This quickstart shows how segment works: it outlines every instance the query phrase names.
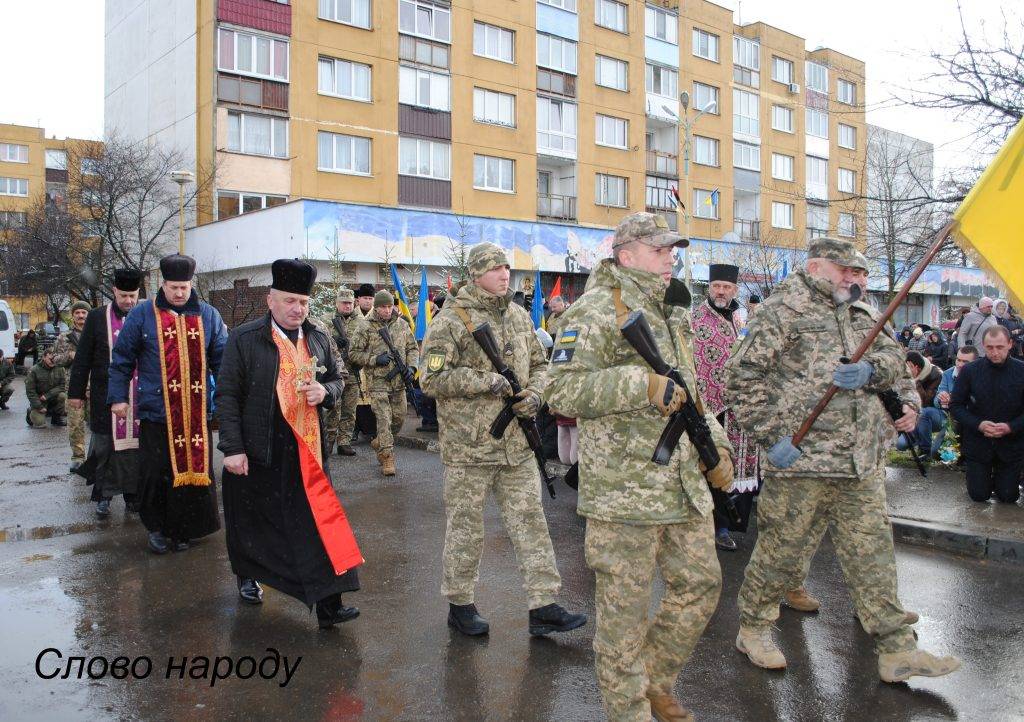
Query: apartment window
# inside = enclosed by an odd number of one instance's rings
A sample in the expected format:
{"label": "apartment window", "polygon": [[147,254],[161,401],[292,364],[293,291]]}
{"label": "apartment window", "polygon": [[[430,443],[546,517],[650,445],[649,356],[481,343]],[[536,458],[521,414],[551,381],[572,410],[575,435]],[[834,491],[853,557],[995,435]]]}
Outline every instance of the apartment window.
{"label": "apartment window", "polygon": [[218,65],[219,70],[284,82],[288,82],[289,46],[287,41],[249,33],[221,28],[219,32]]}
{"label": "apartment window", "polygon": [[318,89],[320,93],[337,97],[367,102],[371,102],[371,66],[360,63],[337,59],[320,57],[318,65]]}
{"label": "apartment window", "polygon": [[827,188],[828,180],[828,160],[812,156],[807,156],[806,161],[806,182],[808,186],[815,185]]}
{"label": "apartment window", "polygon": [[595,203],[599,205],[626,208],[628,195],[628,178],[599,173],[596,176],[596,194]]}
{"label": "apartment window", "polygon": [[678,72],[674,70],[661,66],[646,64],[646,88],[647,92],[666,97],[676,99],[678,87]]}
{"label": "apartment window", "polygon": [[283,204],[287,201],[287,197],[283,196],[231,191],[217,191],[217,218],[222,219]]}
{"label": "apartment window", "polygon": [[719,167],[719,141],[716,139],[693,135],[694,151],[694,162],[697,164],[715,167]]}
{"label": "apartment window", "polygon": [[718,196],[717,192],[703,189],[695,189],[693,201],[694,205],[694,216],[700,218],[714,220],[718,220]]}
{"label": "apartment window", "polygon": [[793,133],[794,117],[794,113],[793,109],[784,106],[772,105],[772,129],[780,131]]}
{"label": "apartment window", "polygon": [[477,154],[474,158],[474,185],[475,189],[510,193],[514,192],[514,160]]}
{"label": "apartment window", "polygon": [[399,59],[409,61],[423,65],[428,65],[447,70],[449,66],[450,45],[439,43],[408,35],[399,35]]}
{"label": "apartment window", "polygon": [[828,71],[826,67],[815,62],[807,61],[805,64],[805,74],[807,87],[812,90],[827,94],[828,92]]}
{"label": "apartment window", "polygon": [[400,77],[399,103],[430,108],[437,110],[450,111],[450,75],[404,66],[400,66]]}
{"label": "apartment window", "polygon": [[733,92],[734,116],[734,132],[752,136],[759,136],[759,95],[734,88]]}
{"label": "apartment window", "polygon": [[828,139],[828,113],[811,108],[806,108],[806,131],[807,135]]}
{"label": "apartment window", "polygon": [[698,82],[694,82],[693,88],[694,106],[697,110],[703,110],[713,104],[715,108],[705,111],[714,114],[719,114],[719,90],[717,87],[708,85]]}
{"label": "apartment window", "polygon": [[809,237],[813,238],[827,235],[829,227],[829,210],[827,205],[811,202],[807,202],[806,226],[809,232]]}
{"label": "apartment window", "polygon": [[577,71],[577,46],[575,42],[549,35],[537,33],[537,65],[543,67],[570,73],[575,75]]}
{"label": "apartment window", "polygon": [[760,171],[760,146],[753,144],[738,141],[734,141],[734,167],[755,171]]}
{"label": "apartment window", "polygon": [[854,127],[839,122],[838,127],[838,145],[843,148],[852,149],[856,149],[856,131]]}
{"label": "apartment window", "polygon": [[27,213],[15,211],[0,211],[0,230],[12,230],[24,228],[27,222]]}
{"label": "apartment window", "polygon": [[622,33],[628,33],[628,9],[626,4],[615,0],[596,0],[595,5],[595,24]]}
{"label": "apartment window", "polygon": [[845,237],[856,237],[856,224],[854,214],[846,213],[839,213],[838,220],[838,235]]}
{"label": "apartment window", "polygon": [[367,29],[370,28],[371,5],[369,0],[319,0],[319,10],[318,14],[320,18]]}
{"label": "apartment window", "polygon": [[713,61],[718,63],[719,57],[719,36],[707,32],[698,28],[693,28],[693,54],[699,57]]}
{"label": "apartment window", "polygon": [[0,195],[19,196],[28,196],[28,180],[21,178],[0,177]]}
{"label": "apartment window", "polygon": [[491,123],[505,126],[514,127],[516,123],[515,118],[515,95],[499,92],[477,87],[474,91],[474,119],[478,122]]}
{"label": "apartment window", "polygon": [[510,63],[514,63],[514,32],[503,28],[476,21],[474,25],[474,54],[479,56]]}
{"label": "apartment window", "polygon": [[86,157],[81,159],[80,164],[80,171],[82,175],[99,175],[101,170],[101,163],[99,159]]}
{"label": "apartment window", "polygon": [[672,193],[672,189],[677,185],[677,181],[671,179],[648,176],[646,179],[645,196],[645,207],[663,210],[675,210],[675,205]]}
{"label": "apartment window", "polygon": [[540,3],[563,9],[572,12],[576,12],[576,0],[538,0]]}
{"label": "apartment window", "polygon": [[623,91],[627,91],[628,75],[628,62],[600,55],[596,56],[595,83],[601,86]]}
{"label": "apartment window", "polygon": [[399,144],[399,174],[444,180],[450,180],[450,144],[420,139],[402,137]]}
{"label": "apartment window", "polygon": [[577,149],[576,134],[576,105],[543,97],[538,97],[537,104],[538,150],[548,150],[575,154]]}
{"label": "apartment window", "polygon": [[678,15],[654,7],[646,6],[646,36],[660,40],[678,46]]}
{"label": "apartment window", "polygon": [[351,174],[369,175],[371,171],[371,142],[369,138],[318,131],[318,169],[324,171]]}
{"label": "apartment window", "polygon": [[417,0],[400,0],[399,31],[403,33],[414,35],[442,42],[449,43],[451,38],[450,29],[450,9]]}
{"label": "apartment window", "polygon": [[849,169],[839,168],[838,171],[838,188],[839,192],[848,193],[855,193],[856,177],[855,171]]}
{"label": "apartment window", "polygon": [[839,102],[851,105],[855,104],[856,100],[856,88],[855,84],[846,80],[838,79],[837,98]]}
{"label": "apartment window", "polygon": [[794,157],[784,154],[772,153],[772,177],[779,180],[790,181],[794,181]]}
{"label": "apartment window", "polygon": [[772,79],[788,85],[794,83],[794,62],[775,56],[772,57]]}
{"label": "apartment window", "polygon": [[773,227],[784,229],[792,229],[794,226],[794,205],[786,203],[772,201],[772,223]]}
{"label": "apartment window", "polygon": [[286,158],[288,150],[288,119],[242,113],[231,111],[228,114],[228,150],[246,154]]}
{"label": "apartment window", "polygon": [[628,120],[597,114],[595,119],[596,139],[596,144],[622,149],[627,149],[628,135]]}
{"label": "apartment window", "polygon": [[23,163],[28,163],[28,145],[5,143],[0,143],[0,161],[6,162]]}
{"label": "apartment window", "polygon": [[66,170],[67,166],[67,155],[65,151],[61,150],[57,150],[47,149],[45,152],[45,168],[55,170]]}
{"label": "apartment window", "polygon": [[759,87],[760,69],[760,46],[758,42],[734,35],[733,43],[734,81],[753,87]]}

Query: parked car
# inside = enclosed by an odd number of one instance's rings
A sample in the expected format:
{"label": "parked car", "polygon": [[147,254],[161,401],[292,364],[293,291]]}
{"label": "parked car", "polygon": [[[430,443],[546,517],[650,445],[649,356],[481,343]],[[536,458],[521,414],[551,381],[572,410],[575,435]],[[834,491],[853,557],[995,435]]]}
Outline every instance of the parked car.
{"label": "parked car", "polygon": [[34,328],[37,338],[37,344],[40,354],[45,349],[50,347],[55,344],[57,338],[60,334],[69,330],[68,325],[62,321],[57,326],[51,322],[39,322]]}
{"label": "parked car", "polygon": [[16,352],[15,325],[14,315],[9,305],[6,301],[0,300],[0,350],[2,350],[5,357],[10,358],[14,356]]}

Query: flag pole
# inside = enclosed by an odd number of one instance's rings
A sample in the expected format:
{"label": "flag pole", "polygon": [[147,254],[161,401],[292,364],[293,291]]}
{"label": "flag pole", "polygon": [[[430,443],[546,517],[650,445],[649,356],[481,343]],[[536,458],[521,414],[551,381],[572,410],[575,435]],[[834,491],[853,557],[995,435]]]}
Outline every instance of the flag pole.
{"label": "flag pole", "polygon": [[[856,363],[862,358],[891,317],[909,294],[911,289],[927,267],[936,257],[948,238],[957,227],[957,221],[950,222],[940,230],[932,244],[912,272],[899,292],[892,300],[849,359],[849,363]],[[836,385],[831,385],[828,390],[805,419],[792,439],[793,446],[798,446],[806,436],[819,416],[825,409],[839,389]]]}

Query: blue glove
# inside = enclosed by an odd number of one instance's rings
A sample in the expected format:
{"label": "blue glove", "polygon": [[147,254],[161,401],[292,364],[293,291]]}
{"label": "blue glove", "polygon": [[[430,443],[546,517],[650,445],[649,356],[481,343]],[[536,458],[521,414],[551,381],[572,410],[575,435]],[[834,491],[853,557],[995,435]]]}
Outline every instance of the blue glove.
{"label": "blue glove", "polygon": [[770,463],[775,467],[783,469],[788,468],[793,465],[802,454],[801,450],[793,445],[791,436],[787,436],[782,438],[774,444],[768,452],[767,457]]}
{"label": "blue glove", "polygon": [[856,363],[842,363],[833,371],[833,384],[842,389],[853,390],[858,389],[864,386],[870,379],[874,372],[873,366],[868,362],[863,360]]}

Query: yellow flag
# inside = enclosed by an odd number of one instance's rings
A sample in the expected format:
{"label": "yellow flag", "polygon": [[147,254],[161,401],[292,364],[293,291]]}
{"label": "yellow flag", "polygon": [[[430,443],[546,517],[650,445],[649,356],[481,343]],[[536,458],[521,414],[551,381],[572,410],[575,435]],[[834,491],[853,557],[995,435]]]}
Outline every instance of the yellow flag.
{"label": "yellow flag", "polygon": [[1024,306],[1024,121],[1021,121],[957,210],[954,217],[958,224],[957,230],[959,245],[966,250],[972,252],[978,265],[999,278],[1019,312]]}

